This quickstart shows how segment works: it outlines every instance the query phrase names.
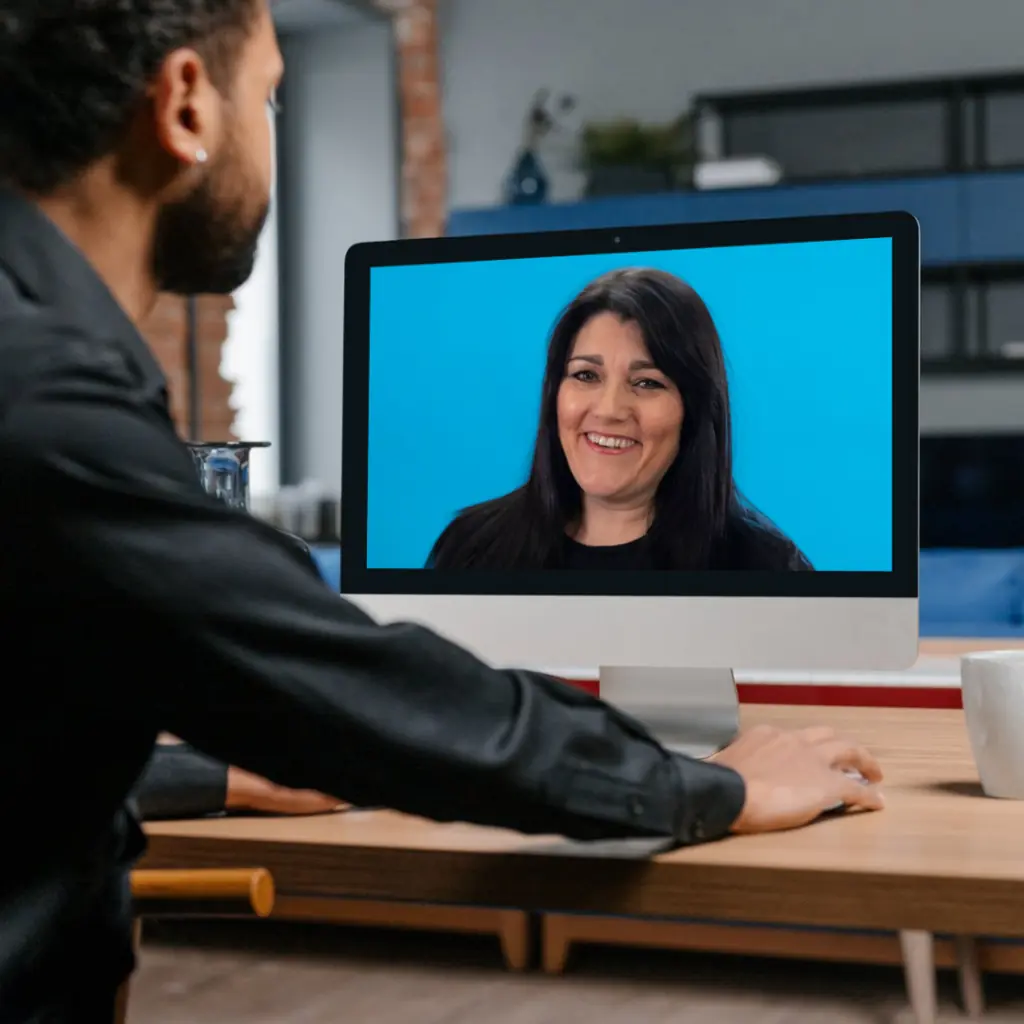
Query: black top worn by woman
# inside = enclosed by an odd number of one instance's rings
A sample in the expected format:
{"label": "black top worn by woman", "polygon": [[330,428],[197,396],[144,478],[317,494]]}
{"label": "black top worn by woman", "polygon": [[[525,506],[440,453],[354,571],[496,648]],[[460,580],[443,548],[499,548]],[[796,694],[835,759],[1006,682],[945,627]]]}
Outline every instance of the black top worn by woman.
{"label": "black top worn by woman", "polygon": [[[443,570],[480,567],[507,569],[538,569],[662,571],[682,568],[672,552],[663,550],[664,544],[655,531],[627,544],[608,546],[582,545],[567,536],[545,564],[532,564],[528,559],[508,561],[502,564],[492,556],[502,517],[493,514],[501,502],[469,508],[453,521],[439,539],[432,553],[430,567]],[[737,507],[729,517],[722,537],[714,543],[707,563],[688,568],[732,571],[813,571],[813,565],[793,541],[774,526],[769,520],[753,510]],[[471,558],[465,557],[469,548],[475,549]]]}
{"label": "black top worn by woman", "polygon": [[[710,568],[720,570],[747,571],[813,571],[813,566],[792,541],[767,524],[745,518],[732,524],[726,537],[717,548]],[[590,546],[581,544],[567,537],[564,549],[564,567],[571,570],[612,571],[618,570],[647,571],[661,569],[653,543],[648,535],[628,543],[610,546]]]}

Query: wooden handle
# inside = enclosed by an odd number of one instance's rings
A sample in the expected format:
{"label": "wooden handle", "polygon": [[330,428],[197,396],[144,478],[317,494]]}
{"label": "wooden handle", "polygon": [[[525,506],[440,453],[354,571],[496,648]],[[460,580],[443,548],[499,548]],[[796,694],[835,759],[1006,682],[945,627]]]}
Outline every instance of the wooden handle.
{"label": "wooden handle", "polygon": [[265,868],[231,869],[135,870],[131,876],[132,895],[137,916],[191,916],[252,915],[263,918],[269,916],[274,906],[275,892],[272,876]]}

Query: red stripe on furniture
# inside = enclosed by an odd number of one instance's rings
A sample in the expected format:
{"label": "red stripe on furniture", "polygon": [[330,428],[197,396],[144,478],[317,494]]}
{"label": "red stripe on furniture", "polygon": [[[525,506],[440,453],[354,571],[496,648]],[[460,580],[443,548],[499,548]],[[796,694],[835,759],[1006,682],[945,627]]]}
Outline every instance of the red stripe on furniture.
{"label": "red stripe on furniture", "polygon": [[[963,707],[960,688],[947,687],[853,686],[793,685],[741,683],[737,686],[740,702],[744,704],[810,706],[902,708],[933,709],[959,709]],[[596,680],[566,680],[571,684],[597,696],[600,689]]]}

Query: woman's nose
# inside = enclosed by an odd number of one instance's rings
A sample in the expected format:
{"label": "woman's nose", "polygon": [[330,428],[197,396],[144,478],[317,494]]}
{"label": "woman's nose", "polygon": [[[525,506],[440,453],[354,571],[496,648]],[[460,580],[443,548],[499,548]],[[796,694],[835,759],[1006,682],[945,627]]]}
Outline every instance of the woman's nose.
{"label": "woman's nose", "polygon": [[622,389],[613,385],[609,385],[602,388],[593,412],[599,417],[615,421],[621,421],[629,415],[630,395],[624,393]]}

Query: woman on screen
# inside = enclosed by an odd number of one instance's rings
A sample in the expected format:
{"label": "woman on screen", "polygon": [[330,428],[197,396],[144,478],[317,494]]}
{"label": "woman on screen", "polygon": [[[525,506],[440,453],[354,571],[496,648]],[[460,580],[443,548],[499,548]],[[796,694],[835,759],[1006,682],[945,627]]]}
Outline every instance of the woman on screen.
{"label": "woman on screen", "polygon": [[794,543],[740,498],[733,479],[728,384],[720,340],[709,311],[699,295],[678,277],[654,269],[627,269],[611,272],[590,283],[563,312],[550,339],[542,391],[540,422],[528,481],[516,491],[461,511],[436,541],[427,566],[439,569],[809,570],[812,566]]}

